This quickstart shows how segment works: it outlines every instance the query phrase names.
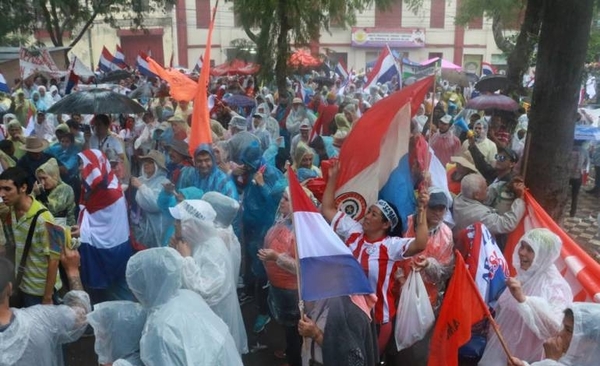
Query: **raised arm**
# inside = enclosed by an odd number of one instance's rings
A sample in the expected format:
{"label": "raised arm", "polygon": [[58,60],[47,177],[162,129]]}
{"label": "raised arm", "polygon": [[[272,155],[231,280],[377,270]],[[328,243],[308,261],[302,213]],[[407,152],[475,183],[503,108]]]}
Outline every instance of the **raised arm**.
{"label": "raised arm", "polygon": [[331,167],[328,172],[329,176],[323,196],[321,210],[322,214],[328,222],[331,222],[335,216],[338,210],[335,204],[335,187],[338,175],[339,169],[339,162],[335,162]]}
{"label": "raised arm", "polygon": [[427,225],[426,208],[429,201],[429,195],[426,190],[421,191],[419,196],[417,212],[416,219],[417,220],[416,235],[415,239],[411,242],[404,254],[405,257],[413,256],[421,252],[426,248],[429,237],[428,227]]}

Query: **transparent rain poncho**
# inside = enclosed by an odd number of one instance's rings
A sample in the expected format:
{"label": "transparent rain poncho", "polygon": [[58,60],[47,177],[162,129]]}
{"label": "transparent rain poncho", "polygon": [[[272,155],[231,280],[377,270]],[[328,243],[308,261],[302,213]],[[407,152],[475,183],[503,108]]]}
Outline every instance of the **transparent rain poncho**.
{"label": "transparent rain poncho", "polygon": [[92,313],[88,314],[87,320],[94,329],[95,339],[95,351],[98,356],[98,362],[101,364],[109,364],[119,360],[128,362],[132,365],[143,366],[139,355],[141,335],[146,321],[146,311],[140,304],[129,301],[111,301],[96,304]]}
{"label": "transparent rain poncho", "polygon": [[[560,330],[564,311],[572,301],[573,295],[568,284],[559,272],[554,263],[560,254],[562,243],[559,237],[547,229],[532,229],[521,238],[520,242],[525,242],[530,245],[535,254],[533,261],[529,269],[522,271],[518,252],[521,244],[517,244],[513,254],[513,264],[517,272],[517,278],[521,283],[523,291],[526,296],[526,302],[518,303],[507,288],[500,296],[496,310],[496,320],[513,356],[528,362],[534,362],[542,359],[544,340],[556,335]],[[484,354],[478,365],[485,366],[507,366],[506,356],[495,333],[490,329],[488,342]]]}
{"label": "transparent rain poncho", "polygon": [[218,192],[208,192],[202,196],[202,200],[206,201],[212,206],[216,213],[215,224],[217,232],[229,250],[232,261],[233,278],[236,284],[239,276],[241,261],[241,246],[237,236],[235,234],[232,225],[240,208],[239,203],[235,200]]}
{"label": "transparent rain poncho", "polygon": [[216,217],[216,213],[208,202],[201,200],[185,200],[174,208],[182,213],[181,223],[183,239],[192,247],[192,256],[184,258],[183,269],[183,288],[191,290],[202,296],[213,311],[227,324],[240,353],[248,353],[246,332],[237,296],[235,282],[233,276],[233,267],[230,253],[215,227],[213,221]]}
{"label": "transparent rain poncho", "polygon": [[0,365],[23,366],[60,366],[64,365],[63,358],[62,345],[77,340],[83,333],[87,325],[86,315],[91,309],[89,297],[84,291],[69,291],[64,298],[64,305],[55,306],[39,305],[22,309],[11,309],[14,314],[14,319],[8,328],[0,333]]}
{"label": "transparent rain poncho", "polygon": [[196,365],[241,366],[242,362],[226,324],[213,313],[201,296],[189,290],[181,290],[183,265],[183,259],[173,248],[153,248],[139,252],[129,260],[126,276],[129,287],[139,301],[148,311],[148,315],[140,343],[140,354],[144,366],[181,366]]}

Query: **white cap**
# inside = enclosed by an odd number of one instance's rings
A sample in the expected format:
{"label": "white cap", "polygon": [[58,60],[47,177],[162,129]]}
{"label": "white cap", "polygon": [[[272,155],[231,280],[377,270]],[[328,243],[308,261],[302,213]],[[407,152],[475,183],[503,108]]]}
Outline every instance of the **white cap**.
{"label": "white cap", "polygon": [[174,207],[170,207],[169,210],[172,217],[178,220],[197,219],[202,221],[213,222],[216,217],[216,213],[212,206],[208,202],[201,200],[185,200],[178,204]]}

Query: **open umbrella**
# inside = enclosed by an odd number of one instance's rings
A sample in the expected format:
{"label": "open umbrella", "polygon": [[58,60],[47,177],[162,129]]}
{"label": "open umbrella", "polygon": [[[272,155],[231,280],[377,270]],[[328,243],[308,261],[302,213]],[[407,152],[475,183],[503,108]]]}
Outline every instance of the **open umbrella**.
{"label": "open umbrella", "polygon": [[137,102],[124,95],[107,90],[101,89],[91,89],[91,90],[75,92],[70,94],[54,104],[47,112],[59,114],[59,113],[68,114],[78,113],[79,114],[88,114],[107,113],[118,114],[123,113],[127,114],[132,113],[141,113],[145,112],[144,108]]}
{"label": "open umbrella", "polygon": [[308,52],[304,50],[298,50],[293,54],[291,55],[288,61],[288,64],[293,67],[313,67],[321,65],[321,61],[313,56]]}
{"label": "open umbrella", "polygon": [[100,83],[108,83],[117,82],[128,78],[133,77],[133,74],[125,70],[116,70],[108,72],[101,77],[97,78],[97,82]]}
{"label": "open umbrella", "polygon": [[230,95],[232,96],[225,97],[224,100],[229,106],[234,106],[239,108],[252,107],[255,105],[255,101],[251,98],[244,95]]}
{"label": "open umbrella", "polygon": [[475,85],[475,89],[481,92],[495,92],[499,90],[505,90],[510,86],[510,82],[505,75],[489,75],[481,78]]}
{"label": "open umbrella", "polygon": [[469,100],[466,105],[466,108],[471,109],[481,110],[494,109],[508,111],[514,111],[519,108],[519,104],[511,98],[504,95],[498,94],[487,94]]}

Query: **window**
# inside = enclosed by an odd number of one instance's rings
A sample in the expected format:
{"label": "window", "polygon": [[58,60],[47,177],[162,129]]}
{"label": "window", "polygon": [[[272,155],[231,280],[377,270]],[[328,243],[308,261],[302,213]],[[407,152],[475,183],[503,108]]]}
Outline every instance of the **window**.
{"label": "window", "polygon": [[428,58],[428,59],[437,58],[435,57],[439,58],[443,58],[443,53],[439,52],[430,52]]}
{"label": "window", "polygon": [[210,23],[211,13],[210,0],[196,0],[196,28],[198,29],[205,28],[209,28]]}
{"label": "window", "polygon": [[483,17],[479,17],[479,18],[474,19],[468,24],[469,29],[482,29],[483,27]]}
{"label": "window", "polygon": [[375,9],[375,27],[390,28],[398,28],[402,26],[402,12],[403,0],[391,0],[388,9],[384,10],[380,9]]}
{"label": "window", "polygon": [[431,0],[430,17],[430,28],[444,29],[445,25],[445,14],[446,0]]}

